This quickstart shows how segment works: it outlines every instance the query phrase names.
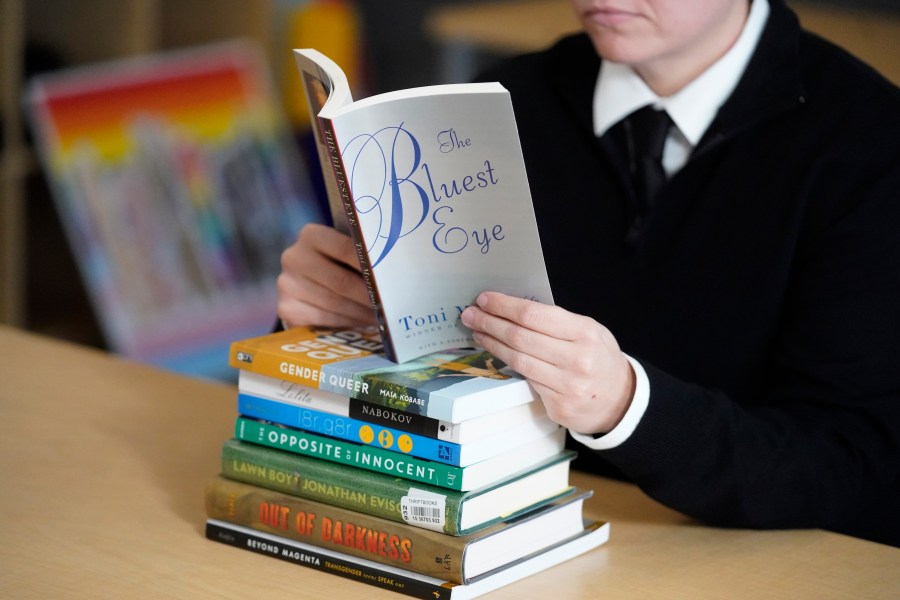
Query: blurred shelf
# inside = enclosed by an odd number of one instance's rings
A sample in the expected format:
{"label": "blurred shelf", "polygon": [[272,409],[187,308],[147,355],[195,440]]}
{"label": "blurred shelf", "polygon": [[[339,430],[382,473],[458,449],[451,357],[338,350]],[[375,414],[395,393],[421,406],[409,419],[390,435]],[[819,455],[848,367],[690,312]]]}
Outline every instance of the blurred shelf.
{"label": "blurred shelf", "polygon": [[[26,80],[33,72],[61,66],[70,67],[236,38],[255,40],[267,53],[273,53],[277,0],[57,0],[0,0],[0,151],[0,322],[94,345],[100,343],[90,308],[84,302],[80,279],[70,266],[55,266],[71,259],[44,186],[34,184],[41,179],[39,164],[30,148],[21,99]],[[61,298],[32,298],[35,285],[43,294],[48,280],[61,268],[68,287]],[[36,273],[37,268],[50,268],[51,274]]]}

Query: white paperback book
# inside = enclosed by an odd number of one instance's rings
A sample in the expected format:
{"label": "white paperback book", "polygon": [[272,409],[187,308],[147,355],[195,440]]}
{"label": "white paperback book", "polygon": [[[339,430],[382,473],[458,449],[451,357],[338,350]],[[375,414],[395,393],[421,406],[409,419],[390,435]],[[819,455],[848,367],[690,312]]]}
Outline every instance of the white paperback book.
{"label": "white paperback book", "polygon": [[430,86],[381,94],[353,102],[345,74],[334,62],[315,50],[294,50],[306,92],[335,226],[352,235],[389,359],[399,363],[440,350],[474,345],[471,333],[460,321],[460,314],[482,291],[491,290],[548,304],[553,303],[509,92],[496,82]]}
{"label": "white paperback book", "polygon": [[516,405],[459,422],[436,419],[419,414],[367,402],[292,381],[269,376],[241,369],[238,378],[238,391],[249,394],[292,404],[310,409],[399,428],[409,432],[457,444],[470,444],[507,433],[520,435],[523,429],[527,432],[547,418],[546,410],[542,402],[534,401]]}

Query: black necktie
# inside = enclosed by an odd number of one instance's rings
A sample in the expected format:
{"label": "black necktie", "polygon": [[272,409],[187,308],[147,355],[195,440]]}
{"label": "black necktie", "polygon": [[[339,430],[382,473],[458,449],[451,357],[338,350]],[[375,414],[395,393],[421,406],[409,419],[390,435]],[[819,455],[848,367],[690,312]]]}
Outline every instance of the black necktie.
{"label": "black necktie", "polygon": [[666,178],[662,163],[663,149],[671,122],[666,112],[653,109],[651,106],[646,106],[627,117],[630,126],[629,130],[634,150],[634,171],[635,185],[639,196],[648,206],[653,197],[664,182]]}
{"label": "black necktie", "polygon": [[634,112],[625,119],[625,131],[627,139],[630,171],[637,195],[638,203],[636,214],[628,235],[629,241],[635,241],[642,222],[652,208],[654,199],[659,189],[666,180],[666,175],[662,165],[663,148],[672,123],[667,113],[653,108],[648,105]]}

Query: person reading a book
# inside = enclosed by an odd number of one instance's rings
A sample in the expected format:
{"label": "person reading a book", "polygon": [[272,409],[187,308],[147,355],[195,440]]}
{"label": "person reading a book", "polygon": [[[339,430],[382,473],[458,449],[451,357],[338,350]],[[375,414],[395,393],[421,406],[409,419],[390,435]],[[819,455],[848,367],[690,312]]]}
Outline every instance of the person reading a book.
{"label": "person reading a book", "polygon": [[[803,30],[784,0],[571,0],[585,31],[565,38],[546,51],[512,59],[482,76],[500,82],[511,92],[556,306],[543,305],[485,290],[461,316],[482,346],[529,379],[554,419],[568,428],[581,453],[577,467],[603,473],[620,472],[662,503],[714,525],[759,528],[824,528],[900,546],[900,524],[894,504],[900,495],[900,147],[900,90],[846,52]],[[325,226],[309,224],[283,256],[279,312],[286,325],[350,326],[374,320],[350,239]]]}

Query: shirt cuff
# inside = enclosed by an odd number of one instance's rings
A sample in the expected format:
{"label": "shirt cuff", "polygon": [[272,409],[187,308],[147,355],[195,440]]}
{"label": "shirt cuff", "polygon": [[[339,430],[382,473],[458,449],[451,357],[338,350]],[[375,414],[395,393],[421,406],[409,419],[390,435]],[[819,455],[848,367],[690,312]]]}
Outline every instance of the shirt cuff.
{"label": "shirt cuff", "polygon": [[626,354],[627,359],[633,368],[635,375],[635,391],[630,405],[622,419],[609,433],[595,438],[589,434],[584,434],[569,430],[570,434],[574,440],[593,450],[605,450],[614,448],[625,442],[633,433],[648,407],[650,393],[649,382],[646,372],[639,362]]}

